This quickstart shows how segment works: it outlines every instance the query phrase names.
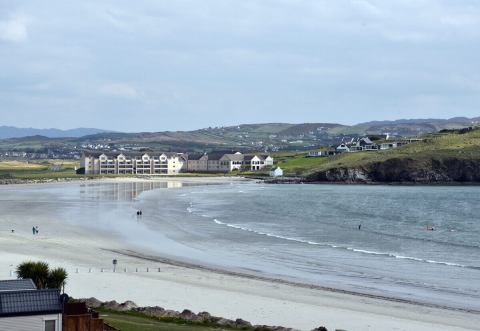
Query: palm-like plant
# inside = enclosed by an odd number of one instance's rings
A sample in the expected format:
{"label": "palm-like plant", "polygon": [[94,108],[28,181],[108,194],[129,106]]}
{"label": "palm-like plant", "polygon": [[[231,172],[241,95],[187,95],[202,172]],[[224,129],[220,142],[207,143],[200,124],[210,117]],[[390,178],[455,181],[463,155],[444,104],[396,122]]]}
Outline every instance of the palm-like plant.
{"label": "palm-like plant", "polygon": [[64,288],[68,274],[64,268],[59,267],[54,269],[50,270],[49,275],[47,279],[47,287],[50,288]]}
{"label": "palm-like plant", "polygon": [[18,265],[16,270],[17,274],[17,278],[21,278],[23,279],[30,278],[34,282],[38,289],[53,288],[61,288],[65,285],[68,274],[64,268],[58,268],[50,270],[49,265],[45,262],[37,262],[27,261],[29,262],[24,262]]}

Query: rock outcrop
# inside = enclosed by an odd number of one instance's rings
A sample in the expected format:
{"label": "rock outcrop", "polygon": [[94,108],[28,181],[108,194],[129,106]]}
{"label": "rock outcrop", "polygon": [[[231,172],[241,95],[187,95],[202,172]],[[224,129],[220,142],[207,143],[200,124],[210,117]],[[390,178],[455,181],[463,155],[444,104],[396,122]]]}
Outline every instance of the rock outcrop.
{"label": "rock outcrop", "polygon": [[306,182],[326,182],[349,183],[417,183],[421,184],[462,183],[480,183],[480,160],[455,158],[431,159],[394,158],[385,161],[372,163],[364,166],[356,167],[341,167],[315,173],[306,178]]}
{"label": "rock outcrop", "polygon": [[[172,310],[168,310],[158,306],[150,307],[138,307],[133,301],[128,301],[121,303],[114,301],[101,302],[95,298],[79,299],[85,303],[91,308],[104,308],[117,311],[127,311],[139,313],[147,316],[167,319],[177,319],[190,322],[206,323],[212,325],[224,326],[229,328],[242,330],[277,331],[298,331],[298,330],[281,326],[253,325],[249,322],[239,318],[235,320],[214,316],[207,312],[201,312],[197,314],[187,309],[180,312]],[[326,327],[320,327],[313,330],[314,331],[327,331]]]}

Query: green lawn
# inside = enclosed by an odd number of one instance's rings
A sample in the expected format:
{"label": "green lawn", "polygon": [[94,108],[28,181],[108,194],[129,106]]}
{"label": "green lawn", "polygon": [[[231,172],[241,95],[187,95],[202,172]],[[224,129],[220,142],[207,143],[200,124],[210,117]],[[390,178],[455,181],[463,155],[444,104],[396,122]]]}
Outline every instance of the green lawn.
{"label": "green lawn", "polygon": [[144,316],[136,316],[123,313],[110,312],[101,314],[101,318],[110,325],[123,331],[224,331],[224,329],[213,327],[207,327],[196,325],[162,322],[157,319]]}
{"label": "green lawn", "polygon": [[451,157],[467,159],[480,159],[480,129],[477,129],[465,134],[452,133],[440,134],[439,133],[425,136],[423,141],[414,143],[391,150],[349,153],[345,153],[331,157],[307,158],[305,153],[280,154],[275,161],[284,171],[286,175],[308,175],[317,172],[339,167],[357,167],[394,158],[411,158],[421,162],[423,161],[427,162],[432,159],[443,159]]}

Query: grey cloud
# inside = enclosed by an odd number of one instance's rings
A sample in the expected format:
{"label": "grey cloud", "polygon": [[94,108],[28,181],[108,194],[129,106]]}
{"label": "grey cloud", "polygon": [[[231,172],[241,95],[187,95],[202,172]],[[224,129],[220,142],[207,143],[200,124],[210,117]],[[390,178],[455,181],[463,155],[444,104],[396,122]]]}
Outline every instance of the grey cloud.
{"label": "grey cloud", "polygon": [[[209,0],[200,2],[192,0],[166,1],[59,1],[50,0],[41,2],[13,1],[0,4],[0,99],[3,124],[50,126],[53,118],[58,127],[94,126],[119,130],[159,130],[191,129],[205,126],[264,121],[326,121],[352,123],[367,120],[402,117],[478,115],[480,75],[476,57],[480,50],[480,5],[475,1],[408,0],[396,1],[370,0]],[[15,17],[25,18],[11,30],[6,29]],[[86,116],[71,116],[72,112]]]}

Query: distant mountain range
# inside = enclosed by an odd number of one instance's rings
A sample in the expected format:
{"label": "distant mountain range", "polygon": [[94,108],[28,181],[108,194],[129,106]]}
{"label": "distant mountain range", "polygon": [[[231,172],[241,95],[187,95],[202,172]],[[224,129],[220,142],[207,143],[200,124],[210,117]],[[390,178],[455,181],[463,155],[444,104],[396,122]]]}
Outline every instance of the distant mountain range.
{"label": "distant mountain range", "polygon": [[73,150],[95,149],[118,150],[155,150],[183,152],[221,150],[273,150],[296,149],[310,149],[335,144],[344,139],[360,136],[389,134],[390,136],[407,137],[415,136],[447,129],[455,129],[480,125],[480,117],[471,118],[461,117],[447,119],[404,119],[392,121],[376,121],[357,124],[352,126],[333,123],[305,123],[299,124],[279,123],[245,124],[235,126],[213,127],[189,131],[172,131],[129,133],[115,132],[97,129],[82,128],[69,130],[47,129],[24,129],[9,127],[0,127],[0,150],[50,149]]}
{"label": "distant mountain range", "polygon": [[11,126],[0,126],[0,139],[17,138],[32,136],[42,136],[50,138],[55,138],[72,137],[76,138],[88,135],[96,134],[100,133],[107,132],[106,130],[97,129],[93,128],[78,128],[66,130],[57,129],[53,128],[47,129],[25,128],[19,128]]}

